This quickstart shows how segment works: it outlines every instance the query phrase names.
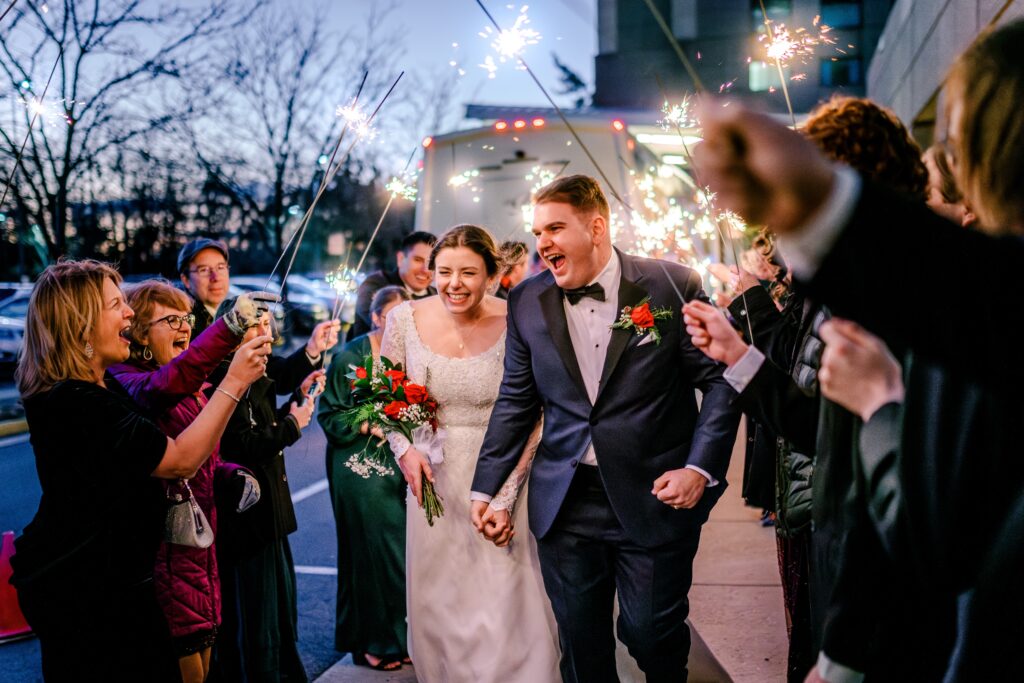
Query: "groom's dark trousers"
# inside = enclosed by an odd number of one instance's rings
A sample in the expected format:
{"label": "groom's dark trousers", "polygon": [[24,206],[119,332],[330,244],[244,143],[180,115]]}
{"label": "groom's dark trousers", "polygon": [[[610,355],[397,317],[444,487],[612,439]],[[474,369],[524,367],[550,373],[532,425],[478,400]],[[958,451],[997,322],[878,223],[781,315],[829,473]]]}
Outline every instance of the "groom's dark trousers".
{"label": "groom's dark trousers", "polygon": [[[694,347],[682,324],[677,289],[686,300],[704,298],[699,275],[687,268],[617,253],[622,269],[613,313],[648,299],[653,309],[667,308],[672,315],[656,321],[661,340],[629,330],[613,329],[593,400],[578,362],[589,349],[576,349],[567,324],[565,295],[548,272],[527,280],[510,292],[504,377],[477,464],[472,492],[493,497],[519,461],[529,436],[543,411],[543,435],[531,468],[528,501],[530,528],[537,540],[544,582],[559,626],[564,681],[586,683],[616,681],[612,605],[617,592],[620,609],[618,634],[651,682],[685,681],[689,641],[687,592],[702,523],[726,485],[725,477],[739,419],[735,393],[722,376],[723,369]],[[695,509],[675,509],[652,494],[653,482],[666,472],[694,467],[718,483],[706,488]],[[592,445],[598,467],[583,463]],[[694,390],[699,389],[703,397],[699,409]]]}
{"label": "groom's dark trousers", "polygon": [[[538,542],[543,578],[560,629],[562,680],[583,683],[617,682],[614,635],[611,618],[617,586],[619,603],[618,634],[650,682],[686,681],[690,633],[685,620],[688,614],[688,592],[692,578],[692,562],[698,546],[699,530],[687,538],[647,549],[630,542],[609,503],[597,467],[580,465],[553,528]],[[709,489],[698,507],[709,511],[718,494]]]}

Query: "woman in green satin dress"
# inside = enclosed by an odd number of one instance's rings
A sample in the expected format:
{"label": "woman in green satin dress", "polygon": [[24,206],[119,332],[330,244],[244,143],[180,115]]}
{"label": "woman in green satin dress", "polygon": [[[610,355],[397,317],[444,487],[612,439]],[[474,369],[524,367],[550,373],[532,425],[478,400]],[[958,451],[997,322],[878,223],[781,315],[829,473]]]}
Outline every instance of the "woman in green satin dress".
{"label": "woman in green satin dress", "polygon": [[388,311],[410,297],[404,288],[389,286],[378,291],[372,301],[371,312],[374,328],[370,333],[351,340],[332,360],[317,417],[327,437],[326,466],[337,530],[338,566],[335,649],[352,653],[356,663],[387,671],[399,669],[407,656],[406,592],[405,587],[405,504],[406,484],[397,465],[386,475],[370,472],[367,478],[345,465],[349,458],[363,450],[372,437],[351,429],[342,414],[354,406],[347,377],[351,366],[361,366],[367,354],[379,355]]}

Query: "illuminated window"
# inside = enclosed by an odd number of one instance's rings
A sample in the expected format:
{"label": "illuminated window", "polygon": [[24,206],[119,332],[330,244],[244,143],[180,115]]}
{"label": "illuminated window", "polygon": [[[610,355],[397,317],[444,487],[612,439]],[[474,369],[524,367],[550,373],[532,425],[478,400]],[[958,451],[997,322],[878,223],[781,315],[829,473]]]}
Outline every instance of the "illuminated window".
{"label": "illuminated window", "polygon": [[764,92],[774,88],[776,89],[781,87],[781,81],[779,77],[779,73],[776,65],[758,61],[752,61],[749,66],[749,89],[753,92]]}

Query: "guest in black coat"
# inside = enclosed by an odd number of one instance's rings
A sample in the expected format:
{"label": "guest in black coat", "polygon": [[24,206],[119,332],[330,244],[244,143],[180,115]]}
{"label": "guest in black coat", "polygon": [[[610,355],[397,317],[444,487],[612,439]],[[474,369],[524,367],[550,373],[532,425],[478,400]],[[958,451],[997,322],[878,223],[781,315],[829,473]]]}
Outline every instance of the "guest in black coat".
{"label": "guest in black coat", "polygon": [[[1024,95],[1024,22],[1016,21],[982,37],[958,60],[947,83],[948,118],[958,180],[985,230],[1011,236],[994,239],[964,230],[824,162],[809,147],[762,116],[739,110],[710,110],[702,120],[707,143],[698,156],[704,178],[719,194],[719,203],[756,222],[769,221],[778,232],[790,234],[788,260],[798,274],[808,279],[812,291],[838,314],[857,320],[870,330],[912,348],[916,359],[932,362],[975,383],[993,402],[1005,404],[1008,414],[983,420],[1001,434],[1020,420],[1019,389],[1024,369],[1019,360],[1019,298],[1013,286],[1024,266],[1024,202],[1018,189],[1024,181],[1024,128],[1017,103]],[[980,488],[958,483],[959,495],[975,494],[967,508],[957,512],[972,516],[974,531],[997,538],[993,551],[967,559],[982,566],[973,590],[984,595],[989,606],[1005,600],[999,610],[966,609],[959,626],[964,643],[1022,642],[1019,590],[996,579],[982,584],[980,577],[1020,577],[1020,555],[1012,550],[1016,502],[1007,492],[1021,490],[1014,467],[1001,466],[1005,453],[971,449],[967,467],[981,466],[993,474]],[[934,553],[946,554],[950,539],[941,532],[946,516],[928,516],[929,507],[940,502],[943,484],[935,479],[937,461],[927,453],[920,459],[902,457],[902,500],[916,537]],[[969,671],[985,671],[1005,657],[1006,650],[964,648],[955,659],[951,679],[971,680]],[[970,273],[973,289],[950,285],[936,296],[934,263],[954,258],[960,272]],[[903,445],[942,438],[943,430],[934,423],[919,433],[904,432]],[[966,412],[945,423],[961,439]],[[971,639],[978,632],[1002,632],[1002,638]],[[925,406],[912,410],[909,385],[904,410],[908,415]],[[864,276],[864,264],[885,277]]]}
{"label": "guest in black coat", "polygon": [[[314,339],[320,339],[320,355],[311,359],[304,348],[282,361],[278,376],[291,382],[281,384],[265,374],[242,396],[221,441],[220,456],[226,461],[244,465],[252,471],[260,485],[261,500],[245,512],[222,515],[217,547],[223,605],[223,621],[214,653],[211,679],[227,681],[254,680],[307,681],[297,646],[297,600],[294,565],[287,537],[297,529],[283,450],[297,442],[312,416],[315,401],[307,396],[316,382],[321,381],[325,371],[315,368],[324,349],[337,343],[329,334],[319,337],[314,331]],[[278,409],[276,395],[295,392],[291,400]],[[271,323],[269,313],[261,321],[262,329],[269,330]],[[223,312],[233,303],[228,298],[217,312]]]}

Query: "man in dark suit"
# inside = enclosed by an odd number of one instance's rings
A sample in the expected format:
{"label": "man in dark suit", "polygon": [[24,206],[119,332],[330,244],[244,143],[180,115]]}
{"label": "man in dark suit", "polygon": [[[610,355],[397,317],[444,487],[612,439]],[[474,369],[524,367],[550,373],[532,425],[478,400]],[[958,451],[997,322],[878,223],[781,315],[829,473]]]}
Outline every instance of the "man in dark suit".
{"label": "man in dark suit", "polygon": [[[617,593],[620,611],[617,631],[649,681],[684,681],[690,641],[687,598],[701,527],[726,485],[725,477],[740,415],[731,404],[736,395],[722,377],[722,367],[695,349],[682,327],[675,288],[688,300],[705,297],[699,276],[691,269],[622,254],[611,246],[608,203],[593,177],[571,176],[554,181],[535,197],[534,231],[538,250],[550,268],[509,293],[505,375],[479,458],[472,489],[474,524],[489,536],[498,533],[485,524],[486,504],[513,470],[543,409],[543,438],[532,465],[528,506],[531,530],[537,539],[543,578],[559,627],[564,681],[594,683],[617,681],[611,611]],[[665,308],[670,315],[656,319],[635,310],[649,299],[652,312]],[[621,318],[633,321],[624,329],[610,329]],[[702,391],[703,401],[699,410],[694,389]]]}
{"label": "man in dark suit", "polygon": [[354,322],[347,339],[352,339],[369,332],[372,328],[370,309],[374,293],[386,286],[400,286],[407,290],[413,299],[425,298],[436,294],[436,288],[431,285],[433,274],[428,265],[436,237],[428,232],[418,231],[409,234],[403,239],[399,250],[396,255],[396,267],[392,269],[382,269],[367,276],[358,289]]}

